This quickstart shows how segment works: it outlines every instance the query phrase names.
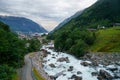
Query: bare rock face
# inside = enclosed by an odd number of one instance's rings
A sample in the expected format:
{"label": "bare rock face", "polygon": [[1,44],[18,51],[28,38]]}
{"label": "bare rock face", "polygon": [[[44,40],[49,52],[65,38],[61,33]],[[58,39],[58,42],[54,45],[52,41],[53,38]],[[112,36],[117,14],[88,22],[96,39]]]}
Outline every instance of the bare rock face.
{"label": "bare rock face", "polygon": [[70,62],[68,58],[68,57],[63,58],[65,57],[63,57],[58,59],[57,58],[57,62],[62,62],[66,61],[64,62],[69,63]]}
{"label": "bare rock face", "polygon": [[110,74],[109,72],[108,74],[108,72],[104,70],[100,70],[99,73],[98,78],[97,76],[98,80],[104,80],[104,79],[108,80],[112,80],[113,78]]}
{"label": "bare rock face", "polygon": [[52,68],[56,68],[56,66],[55,65],[51,63],[51,64],[48,65]]}

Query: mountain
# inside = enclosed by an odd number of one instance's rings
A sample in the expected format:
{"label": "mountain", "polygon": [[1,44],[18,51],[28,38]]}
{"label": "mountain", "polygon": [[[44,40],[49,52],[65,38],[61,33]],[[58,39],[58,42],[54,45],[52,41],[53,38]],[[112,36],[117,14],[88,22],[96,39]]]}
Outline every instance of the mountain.
{"label": "mountain", "polygon": [[[98,0],[97,2],[88,8],[83,11],[82,14],[79,15],[74,18],[73,18],[65,24],[58,29],[53,32],[54,33],[49,34],[47,38],[50,39],[54,39],[54,44],[56,51],[61,51],[69,53],[76,56],[76,57],[80,57],[84,55],[86,53],[90,51],[95,51],[94,49],[100,48],[95,52],[99,51],[97,52],[105,51],[109,52],[110,51],[118,52],[119,50],[114,46],[120,47],[119,45],[120,39],[118,39],[119,31],[117,34],[116,31],[119,30],[120,29],[116,29],[109,30],[110,27],[113,27],[114,24],[116,24],[120,26],[120,9],[119,4],[120,6],[120,0]],[[100,28],[104,28],[103,27],[107,29],[108,27],[108,30],[104,30],[104,32],[102,35],[102,30],[100,33],[99,30]],[[116,35],[115,37],[113,36],[108,36],[111,35]],[[108,43],[107,41],[109,40],[110,38],[110,40]],[[100,45],[96,45],[99,43]],[[115,31],[114,32],[114,33],[111,32]],[[100,46],[101,44],[103,46]],[[91,49],[88,48],[92,47],[91,48]],[[108,33],[106,32],[109,31]],[[101,41],[96,41],[99,40]],[[106,43],[104,43],[105,42],[106,40]],[[106,39],[107,38],[109,39]],[[102,41],[103,39],[103,42]],[[108,45],[110,46],[107,46]]]}
{"label": "mountain", "polygon": [[70,21],[71,19],[75,18],[83,12],[83,10],[76,12],[74,15],[66,19],[57,26],[55,28],[52,32],[54,32],[54,31],[59,29],[64,25]]}
{"label": "mountain", "polygon": [[29,19],[22,17],[6,16],[0,16],[0,21],[4,22],[4,23],[9,25],[11,30],[14,31],[27,32],[25,33],[32,32],[34,33],[35,32],[43,33],[47,32],[42,26]]}
{"label": "mountain", "polygon": [[98,0],[97,2],[90,7],[86,9],[82,12],[83,13],[74,18],[69,21],[60,27],[63,27],[59,29],[61,30],[62,28],[62,30],[71,29],[69,28],[74,29],[79,27],[80,29],[89,28],[97,28],[99,24],[99,26],[111,27],[113,24],[114,23],[120,23],[120,9],[119,4],[120,6],[120,0],[113,0],[115,1],[111,0]]}
{"label": "mountain", "polygon": [[10,31],[9,26],[0,21],[0,29],[2,29],[8,32]]}

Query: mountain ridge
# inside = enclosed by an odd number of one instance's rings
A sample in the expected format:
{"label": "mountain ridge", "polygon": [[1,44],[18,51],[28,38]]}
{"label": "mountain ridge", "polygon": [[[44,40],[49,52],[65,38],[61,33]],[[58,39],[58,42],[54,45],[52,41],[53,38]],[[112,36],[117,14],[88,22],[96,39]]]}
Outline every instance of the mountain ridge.
{"label": "mountain ridge", "polygon": [[71,19],[75,18],[79,15],[83,13],[82,12],[85,10],[81,10],[75,13],[75,14],[68,18],[63,21],[52,30],[51,32],[55,32],[54,31],[59,29],[64,25],[70,21]]}
{"label": "mountain ridge", "polygon": [[[51,34],[48,35],[48,39],[54,39],[54,43],[56,51],[60,51],[67,52],[76,56],[77,57],[83,56],[85,53],[89,52],[89,47],[94,45],[95,42],[97,38],[98,35],[99,37],[99,33],[94,33],[97,31],[104,28],[105,29],[109,28],[114,26],[114,22],[115,23],[120,23],[120,10],[119,3],[120,5],[120,0],[113,0],[115,1],[109,0],[98,0],[97,2],[88,8],[83,11],[81,15],[80,15],[75,18],[71,19],[68,23],[64,24],[61,28],[55,31]],[[102,46],[100,50],[97,51],[106,51],[108,50],[103,50],[103,48]],[[106,33],[104,34],[111,35],[106,32]],[[106,37],[101,38],[105,40]],[[115,40],[117,40],[117,37],[115,37]],[[113,45],[115,44],[113,39]],[[115,25],[115,26],[119,26],[120,25]],[[106,44],[105,44],[104,45],[106,48]],[[106,30],[104,31],[108,31],[110,30]],[[112,30],[110,31],[114,31],[116,30]],[[105,35],[100,34],[103,36]],[[114,35],[114,34],[115,33],[111,34]],[[107,45],[111,45],[109,44],[107,44]],[[108,35],[107,37],[109,37]]]}
{"label": "mountain ridge", "polygon": [[78,27],[82,29],[87,28],[97,28],[99,24],[101,26],[109,27],[113,26],[113,23],[120,23],[120,17],[119,12],[120,14],[120,10],[119,3],[120,5],[120,0],[114,0],[116,1],[108,0],[98,0],[97,2],[88,8],[83,11],[82,14],[81,14],[75,18],[71,19],[70,21],[62,26],[63,27],[58,30],[63,29],[63,30],[67,28],[64,27],[71,28],[73,28]]}
{"label": "mountain ridge", "polygon": [[45,33],[48,31],[46,30],[42,27],[42,26],[31,20],[23,17],[7,16],[0,16],[0,21],[4,22],[5,24],[9,25],[11,30],[14,31],[27,32],[28,33],[29,32],[33,32],[33,33],[37,32],[41,33]]}

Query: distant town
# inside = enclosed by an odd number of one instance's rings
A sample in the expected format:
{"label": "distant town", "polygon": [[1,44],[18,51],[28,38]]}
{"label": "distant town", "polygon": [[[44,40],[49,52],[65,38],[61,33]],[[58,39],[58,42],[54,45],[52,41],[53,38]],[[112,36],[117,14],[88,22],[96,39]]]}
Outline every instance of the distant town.
{"label": "distant town", "polygon": [[41,33],[35,32],[37,33],[30,32],[26,32],[16,31],[16,32],[18,35],[20,39],[27,39],[28,40],[34,38],[40,38],[42,36],[48,35],[48,33]]}

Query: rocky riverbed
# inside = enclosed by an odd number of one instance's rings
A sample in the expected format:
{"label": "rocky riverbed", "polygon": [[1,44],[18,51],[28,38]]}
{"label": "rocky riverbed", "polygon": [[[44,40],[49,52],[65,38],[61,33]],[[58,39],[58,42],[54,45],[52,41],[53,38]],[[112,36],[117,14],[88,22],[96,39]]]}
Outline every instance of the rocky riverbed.
{"label": "rocky riverbed", "polygon": [[91,61],[91,62],[104,65],[104,66],[113,65],[111,64],[118,65],[120,66],[120,53],[104,53],[100,52],[102,53],[88,53],[83,57],[79,58],[83,60],[85,60]]}
{"label": "rocky riverbed", "polygon": [[56,52],[52,49],[49,49],[48,45],[46,46],[43,47],[43,48],[45,51],[46,56],[43,59],[43,68],[47,74],[52,78],[50,79],[57,80],[120,80],[120,54],[118,53],[109,54],[107,53],[89,53],[79,59],[78,59],[71,55],[64,53],[60,52]]}

